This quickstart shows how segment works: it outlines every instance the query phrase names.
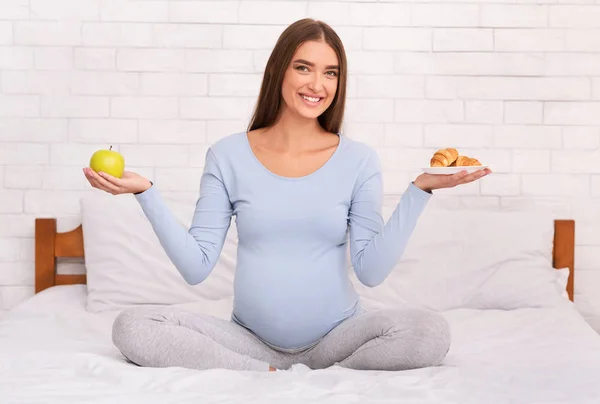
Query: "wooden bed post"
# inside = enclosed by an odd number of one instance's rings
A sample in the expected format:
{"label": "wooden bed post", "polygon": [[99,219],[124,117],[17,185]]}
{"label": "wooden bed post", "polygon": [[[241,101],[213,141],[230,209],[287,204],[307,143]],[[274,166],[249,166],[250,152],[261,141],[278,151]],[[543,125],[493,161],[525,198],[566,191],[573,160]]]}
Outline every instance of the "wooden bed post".
{"label": "wooden bed post", "polygon": [[55,245],[57,229],[56,219],[52,218],[35,218],[35,293],[55,285],[55,270],[56,266]]}
{"label": "wooden bed post", "polygon": [[559,269],[567,267],[569,268],[569,275],[566,289],[570,300],[574,302],[574,266],[575,244],[575,220],[556,220],[555,222],[554,242],[553,253],[553,264],[554,268]]}
{"label": "wooden bed post", "polygon": [[37,218],[35,221],[35,293],[38,293],[50,287],[57,285],[86,284],[87,278],[85,274],[57,274],[57,258],[73,257],[76,258],[84,258],[83,234],[81,225],[70,231],[57,233],[57,222],[55,218]]}

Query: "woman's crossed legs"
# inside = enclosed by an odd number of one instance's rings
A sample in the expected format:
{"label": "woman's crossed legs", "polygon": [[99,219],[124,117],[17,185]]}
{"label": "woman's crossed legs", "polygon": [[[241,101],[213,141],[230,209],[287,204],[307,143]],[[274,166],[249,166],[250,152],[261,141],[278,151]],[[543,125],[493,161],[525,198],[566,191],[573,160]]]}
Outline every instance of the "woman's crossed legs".
{"label": "woman's crossed legs", "polygon": [[308,350],[298,353],[286,353],[275,350],[265,344],[252,333],[236,323],[202,314],[192,313],[168,306],[160,307],[141,307],[126,309],[116,318],[113,327],[113,342],[126,358],[140,366],[155,367],[169,367],[173,366],[200,369],[224,368],[234,370],[249,370],[268,371],[270,366],[279,369],[289,369],[293,364],[301,363],[313,369],[321,369],[336,365],[357,370],[401,370],[440,365],[450,347],[450,332],[446,320],[436,312],[413,308],[374,310],[350,318],[339,325]]}

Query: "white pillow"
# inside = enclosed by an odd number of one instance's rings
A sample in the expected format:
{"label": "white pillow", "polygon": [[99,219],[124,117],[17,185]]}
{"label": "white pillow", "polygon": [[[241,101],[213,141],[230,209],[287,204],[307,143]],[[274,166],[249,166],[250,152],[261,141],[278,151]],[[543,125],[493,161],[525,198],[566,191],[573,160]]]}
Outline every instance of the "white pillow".
{"label": "white pillow", "polygon": [[[87,310],[93,312],[122,309],[133,305],[154,304],[182,304],[209,300],[214,301],[231,298],[233,294],[233,280],[237,250],[237,233],[233,219],[220,259],[208,278],[199,285],[189,285],[181,276],[164,251],[157,238],[151,225],[134,196],[129,194],[116,196],[99,192],[81,198],[82,225],[84,240],[85,263],[87,272]],[[193,216],[197,195],[187,194],[181,197],[163,195],[165,202],[184,227],[188,230]]]}
{"label": "white pillow", "polygon": [[[485,309],[512,309],[530,307],[553,307],[564,303],[564,272],[557,271],[552,265],[552,248],[554,232],[554,218],[549,211],[480,211],[432,209],[427,208],[423,213],[400,261],[382,284],[372,288],[364,286],[352,275],[353,283],[369,307],[397,306],[405,303],[438,310],[460,308]],[[383,214],[386,221],[396,207],[396,203],[384,205]]]}

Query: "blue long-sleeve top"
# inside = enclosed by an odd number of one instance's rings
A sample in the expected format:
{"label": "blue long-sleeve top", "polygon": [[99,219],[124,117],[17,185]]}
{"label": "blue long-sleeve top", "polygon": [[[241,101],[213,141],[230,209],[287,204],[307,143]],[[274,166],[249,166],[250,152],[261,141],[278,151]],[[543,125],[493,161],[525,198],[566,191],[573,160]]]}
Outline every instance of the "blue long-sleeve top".
{"label": "blue long-sleeve top", "polygon": [[189,230],[183,226],[170,211],[154,185],[136,197],[168,256],[186,281],[191,284],[199,284],[210,274],[219,258],[232,217],[235,217],[238,234],[237,262],[234,283],[234,302],[232,320],[247,328],[269,345],[286,350],[302,349],[315,343],[338,324],[355,314],[360,307],[360,300],[349,278],[346,250],[349,244],[351,263],[358,279],[367,286],[375,286],[383,282],[401,257],[415,226],[431,195],[410,182],[389,220],[385,222],[381,214],[383,194],[381,166],[376,151],[363,143],[341,136],[336,150],[325,164],[309,175],[293,178],[276,175],[256,158],[245,131],[220,139],[208,149],[200,185],[200,193]]}

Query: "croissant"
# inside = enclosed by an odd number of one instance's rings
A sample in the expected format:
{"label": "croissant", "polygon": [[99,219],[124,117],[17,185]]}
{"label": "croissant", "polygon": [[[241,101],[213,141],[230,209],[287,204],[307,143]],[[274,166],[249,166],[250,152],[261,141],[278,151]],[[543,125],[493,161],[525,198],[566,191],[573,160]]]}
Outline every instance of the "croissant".
{"label": "croissant", "polygon": [[453,162],[452,166],[481,166],[482,164],[475,158],[471,158],[467,156],[459,155],[461,156],[458,156],[454,163]]}
{"label": "croissant", "polygon": [[453,148],[447,148],[441,149],[435,152],[430,161],[430,167],[445,167],[449,166],[457,159],[458,155],[458,151]]}

